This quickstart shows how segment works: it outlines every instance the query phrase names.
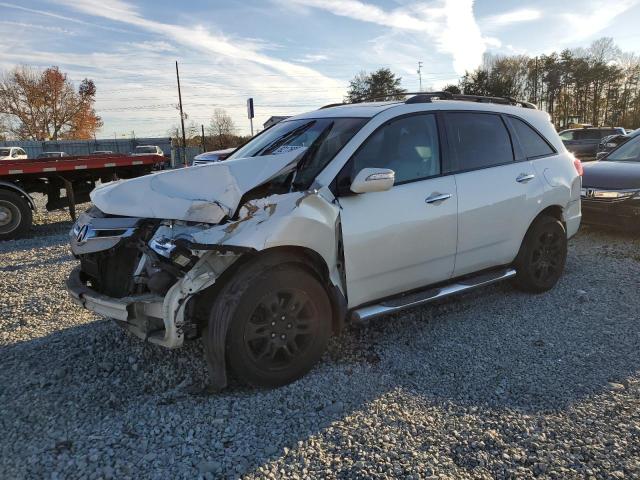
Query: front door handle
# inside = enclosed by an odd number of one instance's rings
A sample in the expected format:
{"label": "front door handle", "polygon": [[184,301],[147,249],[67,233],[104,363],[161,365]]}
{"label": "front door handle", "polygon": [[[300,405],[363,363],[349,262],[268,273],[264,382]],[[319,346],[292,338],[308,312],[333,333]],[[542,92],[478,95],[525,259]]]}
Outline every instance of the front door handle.
{"label": "front door handle", "polygon": [[434,193],[425,199],[426,204],[436,204],[451,198],[452,194],[444,194]]}
{"label": "front door handle", "polygon": [[521,173],[516,179],[517,182],[522,183],[526,183],[530,181],[536,177],[534,176],[536,175],[532,174]]}

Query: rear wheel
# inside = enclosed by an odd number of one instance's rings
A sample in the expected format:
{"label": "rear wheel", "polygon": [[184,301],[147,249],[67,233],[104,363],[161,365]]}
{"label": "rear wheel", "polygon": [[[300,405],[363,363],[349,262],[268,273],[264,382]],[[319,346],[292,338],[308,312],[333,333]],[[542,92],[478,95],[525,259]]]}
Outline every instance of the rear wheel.
{"label": "rear wheel", "polygon": [[32,212],[30,207],[26,200],[20,195],[12,191],[0,190],[0,240],[6,240],[16,238],[25,234],[32,227]]}
{"label": "rear wheel", "polygon": [[556,284],[563,272],[567,254],[567,237],[565,228],[559,220],[553,217],[545,215],[537,219],[532,225],[526,235],[515,263],[517,273],[515,279],[516,286],[522,290],[537,293],[548,291]]}
{"label": "rear wheel", "polygon": [[276,266],[265,266],[258,264],[239,271],[218,294],[209,321],[208,332],[214,331],[213,322],[225,321],[220,315],[231,315],[226,340],[226,355],[230,369],[241,381],[255,386],[276,387],[291,383],[306,374],[320,358],[325,350],[331,331],[331,306],[325,290],[318,280],[304,268],[295,264],[287,264]]}

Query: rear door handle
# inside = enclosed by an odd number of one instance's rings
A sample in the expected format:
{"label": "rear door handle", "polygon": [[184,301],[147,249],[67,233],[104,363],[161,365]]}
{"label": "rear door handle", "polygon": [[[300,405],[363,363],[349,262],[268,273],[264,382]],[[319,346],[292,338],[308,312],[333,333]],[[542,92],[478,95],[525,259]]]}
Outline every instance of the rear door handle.
{"label": "rear door handle", "polygon": [[534,174],[530,174],[522,173],[516,179],[517,182],[522,183],[526,183],[530,181],[535,178],[535,175]]}
{"label": "rear door handle", "polygon": [[451,198],[452,195],[447,193],[448,194],[443,194],[435,193],[425,199],[426,204],[433,204],[444,201],[450,198]]}

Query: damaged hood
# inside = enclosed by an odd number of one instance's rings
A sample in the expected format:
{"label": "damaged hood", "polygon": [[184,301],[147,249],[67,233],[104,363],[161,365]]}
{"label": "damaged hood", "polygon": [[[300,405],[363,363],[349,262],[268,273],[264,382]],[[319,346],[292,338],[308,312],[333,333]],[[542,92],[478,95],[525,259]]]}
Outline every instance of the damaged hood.
{"label": "damaged hood", "polygon": [[236,159],[210,164],[161,172],[132,179],[108,183],[95,189],[91,194],[91,200],[101,211],[112,215],[212,223],[217,223],[227,216],[232,216],[237,209],[243,195],[250,190],[294,169],[306,149],[302,148],[280,154]]}

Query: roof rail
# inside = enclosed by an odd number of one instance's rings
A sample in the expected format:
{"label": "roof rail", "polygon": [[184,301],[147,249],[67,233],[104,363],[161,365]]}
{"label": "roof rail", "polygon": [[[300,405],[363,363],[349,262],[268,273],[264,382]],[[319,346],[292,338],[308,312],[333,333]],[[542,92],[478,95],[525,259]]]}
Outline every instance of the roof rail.
{"label": "roof rail", "polygon": [[524,101],[517,100],[510,97],[496,97],[475,95],[453,94],[449,92],[419,92],[415,93],[410,93],[406,95],[415,95],[404,102],[408,104],[415,103],[430,103],[434,97],[443,100],[452,100],[467,101],[483,103],[491,103],[520,106],[525,108],[538,109],[534,104]]}
{"label": "roof rail", "polygon": [[347,105],[344,103],[331,103],[333,104],[328,104],[321,107],[318,109],[325,109],[340,106]]}
{"label": "roof rail", "polygon": [[[530,102],[522,101],[509,97],[499,97],[475,95],[455,94],[445,91],[436,91],[432,92],[408,92],[397,94],[385,95],[370,97],[351,103],[354,104],[379,100],[402,96],[412,96],[403,102],[407,104],[424,103],[431,103],[433,99],[466,101],[484,103],[491,103],[507,105],[520,106],[524,108],[537,109],[536,105]],[[349,103],[334,103],[319,107],[322,109],[345,105],[349,105]],[[401,100],[395,100],[400,104]]]}

